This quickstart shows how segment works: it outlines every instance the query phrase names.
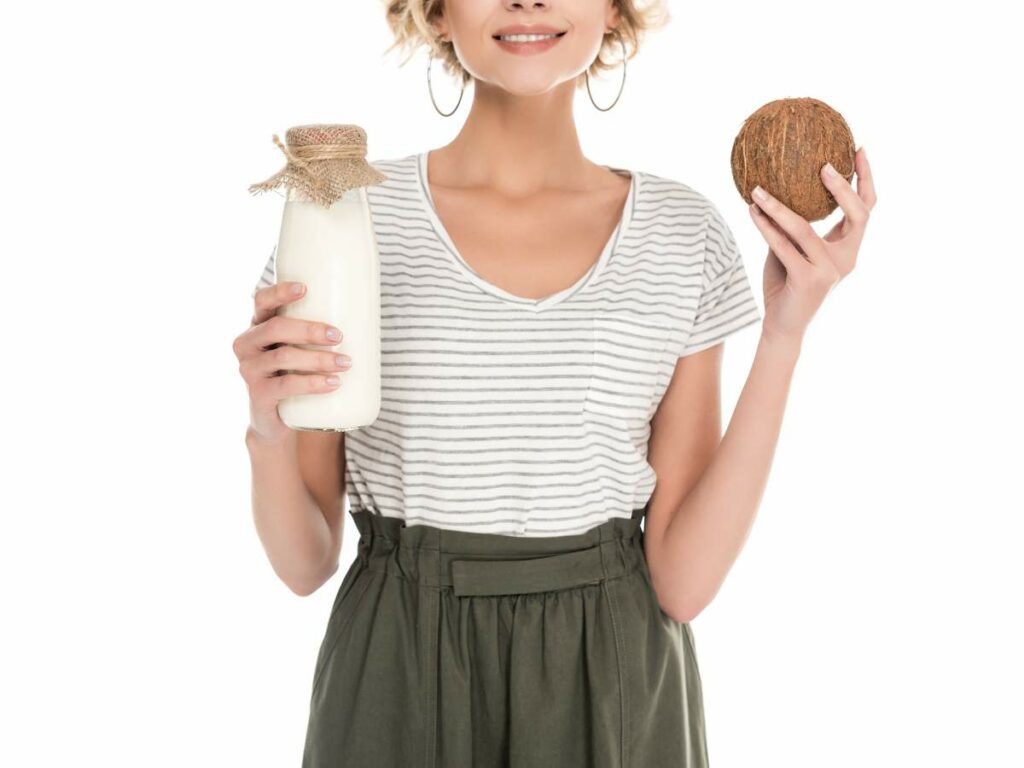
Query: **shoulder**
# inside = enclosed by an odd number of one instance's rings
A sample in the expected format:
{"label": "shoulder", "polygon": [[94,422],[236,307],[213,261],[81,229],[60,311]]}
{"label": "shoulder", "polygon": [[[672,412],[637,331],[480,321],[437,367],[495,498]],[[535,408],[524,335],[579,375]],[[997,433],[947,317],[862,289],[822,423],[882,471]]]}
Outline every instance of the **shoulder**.
{"label": "shoulder", "polygon": [[695,257],[700,257],[708,240],[724,240],[732,237],[718,204],[693,184],[671,176],[645,171],[639,171],[639,184],[632,225],[635,234],[645,239],[656,238],[664,254],[671,262],[681,258],[691,265]]}
{"label": "shoulder", "polygon": [[420,180],[418,176],[417,153],[405,155],[367,159],[368,164],[386,177],[382,182],[367,187],[367,194],[375,220],[379,218],[415,216],[420,214],[421,196]]}
{"label": "shoulder", "polygon": [[645,187],[650,198],[702,216],[707,209],[713,205],[711,199],[693,185],[675,177],[647,171],[639,171],[641,186]]}
{"label": "shoulder", "polygon": [[396,171],[394,170],[405,169],[415,165],[415,161],[418,156],[416,153],[366,160],[370,165],[385,173],[389,170]]}
{"label": "shoulder", "polygon": [[368,164],[388,178],[380,184],[374,186],[387,189],[394,188],[409,187],[411,183],[416,180],[418,154],[413,153],[397,156],[386,157],[367,160]]}
{"label": "shoulder", "polygon": [[703,225],[721,218],[720,210],[713,200],[693,185],[675,177],[644,171],[640,171],[640,179],[642,192],[638,197],[638,203],[643,203],[647,217],[690,225]]}

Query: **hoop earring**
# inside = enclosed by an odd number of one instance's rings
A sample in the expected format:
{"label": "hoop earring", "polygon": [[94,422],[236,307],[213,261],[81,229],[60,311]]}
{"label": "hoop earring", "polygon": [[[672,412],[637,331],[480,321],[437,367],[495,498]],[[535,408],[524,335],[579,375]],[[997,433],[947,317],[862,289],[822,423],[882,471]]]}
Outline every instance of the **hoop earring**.
{"label": "hoop earring", "polygon": [[438,107],[432,90],[431,73],[431,68],[434,58],[431,52],[428,60],[427,75],[428,91],[435,110],[441,115],[447,117],[452,115],[458,108],[461,103],[465,89],[465,82],[463,79],[461,89],[458,101],[452,111],[446,113],[441,111]]}
{"label": "hoop earring", "polygon": [[626,75],[626,61],[627,55],[624,40],[617,28],[614,30],[622,49],[622,67],[623,71],[622,80],[618,93],[611,105],[606,108],[602,108],[594,102],[590,87],[589,74],[589,68],[585,71],[587,91],[593,105],[600,111],[609,111],[618,101],[623,91]]}

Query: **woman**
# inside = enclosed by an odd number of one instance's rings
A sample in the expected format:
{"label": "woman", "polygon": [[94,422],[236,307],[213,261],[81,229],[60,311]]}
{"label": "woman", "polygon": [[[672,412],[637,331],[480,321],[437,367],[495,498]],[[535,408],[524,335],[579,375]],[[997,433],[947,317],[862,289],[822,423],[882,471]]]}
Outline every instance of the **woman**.
{"label": "woman", "polygon": [[[345,491],[360,535],[359,550],[338,591],[315,667],[303,766],[707,766],[700,677],[689,623],[714,596],[743,544],[763,492],[804,330],[829,290],[851,270],[874,196],[863,150],[857,152],[858,193],[840,177],[821,176],[847,216],[824,240],[804,220],[769,197],[750,213],[770,248],[764,274],[765,312],[752,369],[724,439],[720,432],[719,377],[724,337],[761,320],[734,238],[714,204],[690,186],[655,174],[597,165],[582,156],[571,114],[576,91],[619,50],[632,54],[659,7],[639,9],[634,0],[550,0],[528,3],[461,0],[392,0],[386,12],[399,43],[427,42],[476,94],[459,135],[444,148],[373,163],[389,180],[368,189],[382,264],[382,408],[376,423],[346,434],[294,433],[276,415],[280,397],[341,387],[349,364],[330,351],[344,330],[272,316],[303,287],[272,282],[272,262],[257,287],[253,322],[234,344],[252,400],[247,442],[253,466],[253,507],[258,530],[276,572],[299,595],[316,591],[339,567]],[[324,344],[323,352],[298,349],[299,344]]]}

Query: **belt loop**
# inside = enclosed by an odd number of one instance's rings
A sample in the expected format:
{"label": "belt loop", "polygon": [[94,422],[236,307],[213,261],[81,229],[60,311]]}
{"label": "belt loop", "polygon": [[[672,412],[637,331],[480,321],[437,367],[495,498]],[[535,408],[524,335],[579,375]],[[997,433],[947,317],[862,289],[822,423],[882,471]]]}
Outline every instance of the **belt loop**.
{"label": "belt loop", "polygon": [[361,561],[364,567],[368,564],[373,537],[373,522],[369,515],[374,514],[366,510],[357,510],[351,514],[359,537],[357,544],[357,556]]}
{"label": "belt loop", "polygon": [[372,531],[360,532],[360,536],[357,547],[357,556],[361,561],[365,568],[369,562],[369,557],[372,550]]}
{"label": "belt loop", "polygon": [[436,545],[434,549],[437,563],[436,570],[436,583],[439,593],[444,587],[443,568],[444,570],[443,533],[439,527],[434,535],[435,540],[434,544]]}
{"label": "belt loop", "polygon": [[607,580],[610,576],[609,564],[607,560],[607,554],[606,550],[611,532],[609,528],[610,523],[606,521],[597,527],[598,539],[598,546],[600,555],[602,570],[602,579]]}

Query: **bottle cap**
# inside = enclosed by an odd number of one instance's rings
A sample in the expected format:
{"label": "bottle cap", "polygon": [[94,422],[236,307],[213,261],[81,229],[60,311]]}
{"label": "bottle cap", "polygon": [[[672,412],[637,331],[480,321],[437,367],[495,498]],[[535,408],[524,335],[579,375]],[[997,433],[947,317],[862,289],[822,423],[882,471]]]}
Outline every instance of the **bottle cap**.
{"label": "bottle cap", "polygon": [[249,191],[254,194],[284,186],[296,189],[310,199],[328,207],[352,188],[382,183],[389,178],[367,162],[367,136],[363,128],[353,124],[311,124],[291,127],[286,132],[286,145],[274,133],[273,140],[285,155],[287,161],[284,167],[265,181],[250,185]]}

